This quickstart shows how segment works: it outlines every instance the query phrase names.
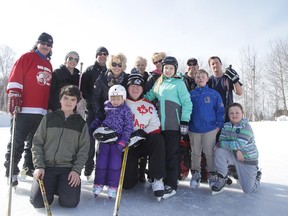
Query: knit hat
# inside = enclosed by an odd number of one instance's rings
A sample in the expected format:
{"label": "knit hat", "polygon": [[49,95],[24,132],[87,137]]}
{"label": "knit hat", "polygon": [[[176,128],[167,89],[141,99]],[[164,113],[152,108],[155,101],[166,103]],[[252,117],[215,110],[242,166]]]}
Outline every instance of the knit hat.
{"label": "knit hat", "polygon": [[109,55],[109,53],[107,49],[108,48],[106,48],[102,46],[100,46],[96,51],[96,57],[101,53],[107,53],[105,54]]}
{"label": "knit hat", "polygon": [[52,45],[53,44],[53,40],[52,36],[44,32],[38,37],[38,42],[44,42],[48,43]]}
{"label": "knit hat", "polygon": [[67,53],[64,60],[66,61],[69,56],[70,58],[70,55],[74,54],[78,56],[78,61],[79,59],[80,58],[78,53],[75,51],[71,51]]}
{"label": "knit hat", "polygon": [[128,77],[128,79],[127,86],[129,87],[131,85],[138,85],[143,87],[144,88],[145,83],[142,75],[138,73],[132,73],[134,74],[130,74]]}

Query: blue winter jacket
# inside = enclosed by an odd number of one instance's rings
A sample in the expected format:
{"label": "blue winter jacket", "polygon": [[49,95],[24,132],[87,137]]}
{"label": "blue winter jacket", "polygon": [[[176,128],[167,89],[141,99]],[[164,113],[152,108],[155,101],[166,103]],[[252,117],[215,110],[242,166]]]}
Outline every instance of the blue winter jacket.
{"label": "blue winter jacket", "polygon": [[218,92],[210,88],[206,84],[206,86],[202,88],[198,87],[190,92],[191,100],[193,104],[193,110],[189,124],[189,131],[197,133],[205,133],[213,130],[217,128],[222,128],[224,121],[224,116],[225,112],[223,103],[221,97]]}

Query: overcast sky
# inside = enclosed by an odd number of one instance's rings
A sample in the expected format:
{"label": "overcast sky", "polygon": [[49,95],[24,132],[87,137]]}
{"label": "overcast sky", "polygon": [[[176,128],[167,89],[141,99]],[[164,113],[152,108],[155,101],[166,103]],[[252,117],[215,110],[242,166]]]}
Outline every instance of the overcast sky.
{"label": "overcast sky", "polygon": [[34,0],[2,0],[0,18],[1,22],[0,45],[9,45],[16,53],[16,58],[31,49],[40,34],[46,32],[52,35],[54,39],[52,62],[54,69],[63,63],[65,54],[73,49],[80,54],[80,61],[84,63],[84,69],[94,63],[97,46],[105,46],[111,54],[124,53],[128,59],[127,72],[133,66],[135,59],[138,55],[148,58],[148,69],[154,68],[151,62],[151,57],[154,51],[164,51],[168,54],[174,56],[179,60],[185,60],[191,57],[197,57],[205,67],[208,58],[213,55],[217,55],[226,62],[233,65],[238,64],[239,51],[244,48],[250,46],[256,50],[259,56],[265,56],[269,49],[269,42],[276,39],[288,38],[288,0],[267,1],[263,0],[152,0],[48,0],[44,1]]}

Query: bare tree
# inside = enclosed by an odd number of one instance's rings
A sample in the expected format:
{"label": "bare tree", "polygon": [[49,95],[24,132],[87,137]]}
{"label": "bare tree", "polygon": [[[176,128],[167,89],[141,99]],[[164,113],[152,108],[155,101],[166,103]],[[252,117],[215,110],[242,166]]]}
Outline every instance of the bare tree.
{"label": "bare tree", "polygon": [[15,52],[9,47],[5,45],[1,46],[0,47],[0,87],[1,85],[0,92],[0,110],[6,111],[7,109],[7,101],[6,90],[8,82],[8,78],[14,62],[15,60]]}
{"label": "bare tree", "polygon": [[262,72],[263,68],[259,59],[258,58],[255,50],[249,46],[240,51],[240,69],[242,74],[243,80],[242,78],[244,92],[244,96],[242,98],[242,103],[245,109],[245,116],[252,121],[261,120],[261,116],[263,119],[263,98],[264,94],[262,90],[263,78]]}
{"label": "bare tree", "polygon": [[270,53],[267,57],[266,64],[267,75],[269,78],[271,84],[272,84],[274,92],[275,106],[275,112],[279,110],[283,110],[287,115],[288,83],[288,38],[286,39],[279,39],[274,41],[270,43],[271,48],[271,52]]}

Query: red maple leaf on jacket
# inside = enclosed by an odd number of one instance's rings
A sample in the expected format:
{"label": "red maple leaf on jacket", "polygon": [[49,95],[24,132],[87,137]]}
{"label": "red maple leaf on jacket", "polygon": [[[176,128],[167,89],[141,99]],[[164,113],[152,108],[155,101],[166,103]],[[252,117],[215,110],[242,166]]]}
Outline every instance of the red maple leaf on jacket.
{"label": "red maple leaf on jacket", "polygon": [[141,113],[143,115],[147,113],[148,112],[148,108],[145,107],[144,104],[140,106],[136,109],[140,112],[138,113]]}

